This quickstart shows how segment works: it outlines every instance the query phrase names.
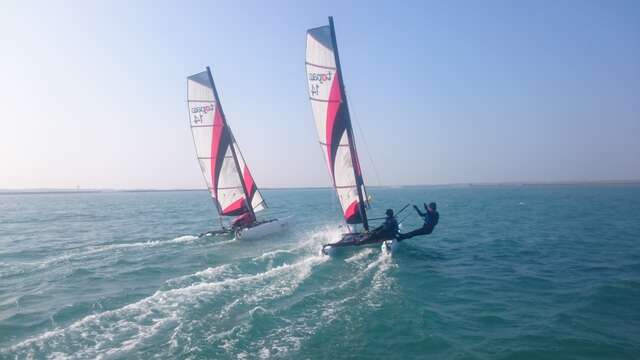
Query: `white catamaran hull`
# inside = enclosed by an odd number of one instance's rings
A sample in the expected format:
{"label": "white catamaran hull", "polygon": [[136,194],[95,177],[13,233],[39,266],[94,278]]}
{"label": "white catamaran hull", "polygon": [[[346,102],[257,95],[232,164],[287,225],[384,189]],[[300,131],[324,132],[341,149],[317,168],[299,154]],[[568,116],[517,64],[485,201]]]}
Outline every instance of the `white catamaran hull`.
{"label": "white catamaran hull", "polygon": [[374,247],[379,247],[383,253],[387,254],[391,254],[397,250],[398,246],[398,242],[395,238],[390,240],[384,240],[380,242],[374,242],[360,245],[346,246],[341,246],[323,245],[320,250],[320,255],[334,256],[341,252],[347,251],[351,251],[365,247],[373,248]]}
{"label": "white catamaran hull", "polygon": [[287,228],[289,224],[290,217],[286,217],[281,219],[277,219],[248,228],[242,229],[236,232],[236,239],[249,240],[256,239],[274,234]]}
{"label": "white catamaran hull", "polygon": [[369,248],[380,247],[382,253],[390,255],[396,251],[397,251],[398,244],[396,240],[387,240],[381,243],[383,244],[377,243],[369,244],[357,246],[349,247],[344,247],[324,246],[320,249],[319,254],[324,255],[331,257],[335,256],[342,252],[353,251],[363,248]]}

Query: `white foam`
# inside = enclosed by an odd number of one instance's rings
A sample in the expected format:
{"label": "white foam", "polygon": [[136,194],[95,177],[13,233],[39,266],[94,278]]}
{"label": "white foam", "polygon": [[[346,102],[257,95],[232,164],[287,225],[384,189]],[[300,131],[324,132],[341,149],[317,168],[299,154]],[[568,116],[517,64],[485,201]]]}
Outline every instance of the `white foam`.
{"label": "white foam", "polygon": [[325,244],[335,242],[339,240],[344,232],[341,228],[339,224],[327,224],[306,233],[304,237],[306,240],[303,241],[297,246],[290,250],[292,251],[302,250],[311,254],[317,254],[320,247]]}
{"label": "white foam", "polygon": [[[243,351],[247,349],[244,343],[240,349],[239,344],[245,340],[247,334],[251,329],[257,313],[274,315],[274,311],[265,307],[270,299],[280,298],[292,294],[299,286],[312,272],[313,267],[327,260],[326,257],[312,256],[290,265],[285,264],[252,276],[256,280],[246,284],[238,284],[238,290],[242,290],[239,296],[206,319],[198,319],[209,324],[222,324],[233,318],[234,327],[230,330],[222,329],[218,330],[212,329],[214,333],[207,336],[206,341],[211,346],[216,346],[226,351],[229,357],[242,357]],[[234,311],[235,307],[250,306],[250,311],[242,307],[239,313]],[[278,355],[285,351],[271,346],[271,350],[276,350]],[[255,355],[261,347],[254,347],[252,351]],[[250,315],[237,318],[237,315],[242,313]],[[181,337],[188,338],[192,335],[186,333]],[[277,355],[271,352],[271,356]]]}
{"label": "white foam", "polygon": [[263,347],[259,352],[259,354],[258,354],[260,359],[267,359],[271,357],[270,350],[267,348]]}
{"label": "white foam", "polygon": [[252,260],[255,261],[263,260],[272,259],[278,255],[279,254],[291,254],[292,252],[291,250],[287,250],[277,249],[279,250],[270,251],[263,254],[259,256],[253,258]]}
{"label": "white foam", "polygon": [[[151,240],[142,242],[124,243],[119,243],[103,245],[94,245],[69,251],[57,256],[46,258],[38,262],[27,262],[17,263],[10,272],[4,272],[0,273],[0,278],[14,274],[18,271],[23,272],[28,271],[25,269],[42,270],[56,264],[67,263],[72,260],[79,260],[97,254],[135,248],[143,248],[154,247],[169,244],[190,243],[198,239],[198,236],[189,235],[185,235],[169,240]],[[229,241],[217,243],[219,245]]]}
{"label": "white foam", "polygon": [[394,278],[388,275],[389,271],[397,266],[393,261],[391,256],[381,253],[379,257],[375,262],[378,266],[378,267],[372,278],[370,286],[368,287],[368,291],[365,297],[369,306],[375,307],[379,307],[383,301],[384,301],[391,295]]}
{"label": "white foam", "polygon": [[224,264],[214,267],[210,267],[192,274],[190,274],[167,280],[166,284],[170,286],[178,286],[183,285],[190,284],[196,281],[204,281],[202,280],[216,281],[221,279],[229,275],[234,270],[230,264]]}
{"label": "white foam", "polygon": [[311,273],[313,267],[323,262],[327,261],[327,258],[322,256],[311,256],[291,265],[285,264],[270,269],[265,272],[254,276],[259,276],[272,278],[278,275],[289,275],[287,276],[280,276],[274,279],[271,279],[269,283],[264,286],[259,287],[254,291],[245,292],[244,295],[236,299],[232,302],[224,306],[219,313],[221,318],[232,311],[232,309],[241,304],[255,304],[264,301],[290,295]]}
{"label": "white foam", "polygon": [[[393,266],[392,258],[383,254],[379,254],[377,258],[369,263],[366,264],[363,269],[353,273],[353,275],[343,282],[338,284],[336,287],[341,289],[345,287],[354,283],[362,282],[367,275],[373,270],[376,269],[380,270],[380,266],[384,266],[384,270]],[[375,275],[377,272],[373,274]]]}
{"label": "white foam", "polygon": [[304,233],[303,238],[304,240],[300,242],[295,246],[289,249],[278,249],[266,252],[252,259],[254,262],[273,259],[281,254],[296,254],[317,255],[319,247],[323,244],[337,241],[343,232],[337,224],[328,224]]}
{"label": "white foam", "polygon": [[0,264],[0,278],[12,276],[21,274],[25,272],[25,271],[24,267],[19,264],[1,263]]}
{"label": "white foam", "polygon": [[234,242],[238,241],[237,240],[235,237],[228,240],[216,242],[211,244],[211,246],[219,246]]}
{"label": "white foam", "polygon": [[[258,300],[272,299],[273,298],[291,294],[303,280],[307,278],[310,274],[314,265],[327,260],[327,257],[317,256],[306,258],[296,264],[296,271],[292,273],[292,280],[285,278],[276,279],[267,286],[261,287],[254,292],[245,295],[247,300],[250,302],[258,302]],[[285,264],[274,268],[268,271],[278,270],[276,271],[284,271],[293,265],[289,265]]]}
{"label": "white foam", "polygon": [[203,279],[215,280],[221,275],[225,273],[228,270],[232,267],[228,264],[224,264],[219,266],[214,267],[210,267],[204,270],[194,273],[193,276],[199,277]]}
{"label": "white foam", "polygon": [[359,262],[364,259],[368,258],[374,251],[374,249],[370,248],[365,248],[360,251],[357,252],[352,256],[346,259],[345,258],[345,262],[351,263],[352,262]]}
{"label": "white foam", "polygon": [[[216,294],[226,291],[245,290],[247,286],[265,280],[270,280],[268,285],[259,287],[256,292],[246,295],[248,301],[256,303],[265,299],[289,293],[309,274],[313,266],[326,260],[322,257],[310,257],[296,263],[279,266],[261,273],[232,278],[214,282],[201,282],[181,288],[159,291],[148,297],[124,307],[87,316],[65,328],[57,328],[21,342],[7,349],[22,356],[33,355],[35,351],[56,352],[69,355],[70,353],[83,358],[91,358],[120,355],[131,351],[162,329],[176,323],[193,304],[208,298],[214,298]],[[200,275],[223,271],[215,268],[203,270]],[[293,278],[290,282],[277,277],[292,273]],[[57,349],[62,343],[66,344],[64,349]]]}
{"label": "white foam", "polygon": [[188,235],[184,235],[179,237],[178,237],[171,240],[167,241],[167,243],[190,243],[200,238],[198,236]]}
{"label": "white foam", "polygon": [[[287,325],[276,328],[251,344],[249,348],[258,353],[262,350],[266,355],[266,351],[260,349],[268,349],[271,357],[295,357],[294,353],[300,350],[304,341],[310,338],[320,330],[338,319],[342,320],[349,319],[351,309],[354,302],[361,303],[363,299],[370,307],[378,307],[386,297],[383,292],[392,288],[393,278],[388,276],[388,270],[396,266],[390,257],[380,255],[372,261],[367,262],[346,281],[336,287],[341,288],[355,282],[364,282],[366,277],[371,276],[371,282],[367,284],[361,284],[365,287],[364,299],[361,294],[357,294],[329,302],[325,302],[317,307],[306,309],[303,315],[289,321]],[[359,263],[375,252],[375,249],[367,248],[350,258],[352,263]],[[328,291],[335,291],[332,289],[324,289]]]}
{"label": "white foam", "polygon": [[356,296],[351,296],[344,298],[337,301],[327,303],[322,310],[322,313],[323,323],[328,324],[332,322],[338,318],[340,311],[344,309],[344,304],[350,301],[356,300]]}

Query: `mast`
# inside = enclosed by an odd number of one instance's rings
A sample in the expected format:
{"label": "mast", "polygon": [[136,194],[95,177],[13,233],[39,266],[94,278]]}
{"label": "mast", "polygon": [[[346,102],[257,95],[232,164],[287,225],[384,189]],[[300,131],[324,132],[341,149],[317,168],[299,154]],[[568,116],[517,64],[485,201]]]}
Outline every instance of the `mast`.
{"label": "mast", "polygon": [[225,129],[229,134],[232,140],[230,147],[232,155],[234,162],[244,194],[244,199],[246,208],[251,214],[253,219],[255,219],[255,214],[252,206],[249,200],[249,195],[245,184],[242,170],[240,168],[236,153],[233,144],[235,143],[235,139],[227,123],[219,98],[215,84],[212,75],[209,65],[206,68],[208,75],[210,81],[212,85],[214,97],[217,105],[219,109],[221,115],[224,120]]}
{"label": "mast", "polygon": [[346,131],[351,149],[350,153],[355,172],[356,166],[361,175],[355,174],[359,206],[360,213],[362,217],[363,225],[364,229],[368,231],[369,229],[368,221],[366,213],[365,204],[362,188],[364,185],[361,173],[359,162],[356,155],[354,138],[347,98],[343,80],[343,75],[340,62],[337,42],[335,32],[333,17],[329,16],[328,18],[329,22],[331,37],[334,47],[334,52],[339,81],[340,90],[344,97],[344,103],[347,121]]}

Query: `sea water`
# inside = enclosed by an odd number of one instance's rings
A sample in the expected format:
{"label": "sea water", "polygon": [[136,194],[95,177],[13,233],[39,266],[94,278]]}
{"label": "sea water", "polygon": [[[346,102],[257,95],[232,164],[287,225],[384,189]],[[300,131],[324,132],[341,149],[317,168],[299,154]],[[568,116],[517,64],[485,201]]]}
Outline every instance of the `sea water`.
{"label": "sea water", "polygon": [[[342,230],[339,208],[332,189],[264,190],[270,208],[261,217],[293,216],[290,230],[259,240],[246,241],[223,237],[196,237],[217,227],[213,204],[205,191],[0,195],[0,358],[118,358],[241,359],[266,358],[309,359],[363,358],[560,359],[640,359],[640,185],[566,186],[498,186],[374,188],[370,218],[381,216],[388,207],[398,210],[407,203],[437,202],[441,221],[432,235],[404,241],[392,256],[383,255],[378,248],[354,248],[331,258],[318,255],[321,244],[337,240]],[[400,214],[403,232],[421,225],[412,207]]]}

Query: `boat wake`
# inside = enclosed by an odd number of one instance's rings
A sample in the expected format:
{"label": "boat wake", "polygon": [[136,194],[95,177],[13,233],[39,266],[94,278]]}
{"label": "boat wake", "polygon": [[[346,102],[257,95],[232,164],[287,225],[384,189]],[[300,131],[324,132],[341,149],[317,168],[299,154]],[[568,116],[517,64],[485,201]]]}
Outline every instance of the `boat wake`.
{"label": "boat wake", "polygon": [[[370,249],[365,249],[345,261],[319,267],[323,263],[332,262],[330,258],[316,254],[318,245],[335,235],[337,230],[330,228],[308,233],[304,240],[288,249],[277,249],[232,263],[209,267],[191,274],[168,280],[164,288],[138,301],[119,308],[89,315],[66,326],[59,327],[23,341],[9,348],[0,350],[0,355],[10,355],[20,358],[51,356],[58,358],[98,358],[123,356],[134,353],[144,358],[146,351],[158,351],[157,347],[150,349],[146,344],[157,338],[166,339],[162,353],[170,357],[197,353],[207,348],[207,357],[250,357],[256,354],[267,357],[290,354],[300,349],[304,342],[325,326],[350,317],[349,308],[363,299],[373,307],[384,299],[384,292],[389,281],[385,274],[392,265],[391,258],[377,255]],[[339,277],[328,286],[304,287],[306,281],[320,281],[332,275],[335,266],[348,266],[352,272],[347,276],[341,271]],[[170,240],[176,242],[193,240],[189,236]]]}
{"label": "boat wake", "polygon": [[[296,263],[279,266],[261,273],[238,275],[221,280],[217,279],[218,274],[224,273],[225,266],[203,270],[192,275],[203,280],[188,286],[157,292],[146,298],[121,308],[90,315],[64,328],[58,328],[31,339],[26,340],[10,348],[9,351],[19,356],[33,356],[40,353],[73,354],[78,357],[87,358],[102,356],[114,356],[131,351],[147,339],[165,330],[173,332],[174,345],[190,334],[180,332],[186,325],[176,326],[190,317],[187,312],[220,298],[235,299],[223,305],[215,316],[221,318],[228,317],[235,307],[242,305],[253,304],[290,294],[310,274],[312,267],[326,260],[319,256],[304,259]],[[208,277],[218,280],[210,282],[205,280]],[[245,292],[251,287],[255,291]],[[197,323],[201,320],[191,319]]]}
{"label": "boat wake", "polygon": [[[46,270],[54,266],[69,263],[76,261],[85,261],[98,255],[107,254],[118,254],[124,251],[179,244],[190,244],[200,239],[196,236],[189,235],[185,235],[168,240],[151,240],[142,242],[122,243],[117,243],[80,247],[65,251],[62,255],[59,255],[45,258],[40,261],[8,263],[0,263],[0,278],[36,271]],[[212,244],[215,246],[223,245],[235,240],[220,241]]]}

